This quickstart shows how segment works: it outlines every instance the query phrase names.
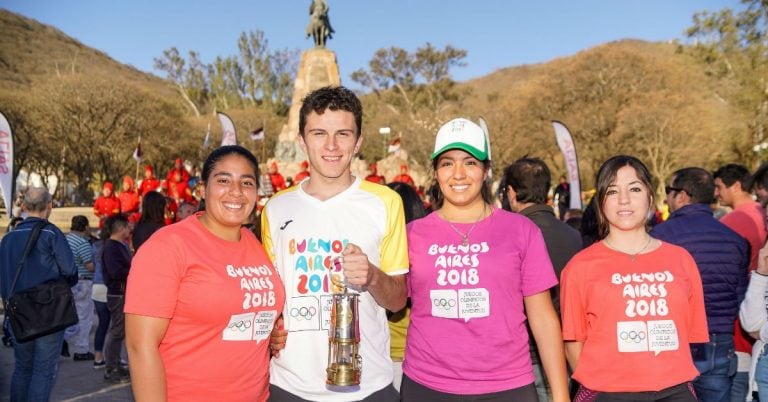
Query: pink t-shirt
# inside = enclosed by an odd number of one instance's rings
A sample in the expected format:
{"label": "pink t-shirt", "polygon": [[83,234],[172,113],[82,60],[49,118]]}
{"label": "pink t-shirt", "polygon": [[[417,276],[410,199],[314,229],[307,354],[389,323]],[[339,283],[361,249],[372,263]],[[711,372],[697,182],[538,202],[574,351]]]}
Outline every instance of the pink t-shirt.
{"label": "pink t-shirt", "polygon": [[125,313],[171,319],[168,328],[159,348],[166,375],[168,400],[189,401],[223,400],[232,401],[264,401],[268,396],[268,340],[274,321],[282,310],[285,298],[284,286],[259,242],[249,230],[242,229],[240,242],[228,242],[210,233],[200,222],[198,215],[160,229],[141,247],[133,260],[126,291]]}
{"label": "pink t-shirt", "polygon": [[767,235],[765,211],[758,202],[749,202],[739,206],[732,211],[721,218],[720,222],[724,224],[746,239],[750,245],[750,270],[756,269],[759,250],[765,245]]}
{"label": "pink t-shirt", "polygon": [[409,293],[412,302],[411,319],[408,331],[403,369],[407,376],[418,383],[441,392],[460,394],[483,394],[518,388],[534,382],[530,357],[523,298],[549,289],[558,283],[540,230],[528,218],[495,208],[491,215],[475,224],[453,224],[458,231],[469,234],[469,246],[462,246],[462,237],[435,212],[408,225],[409,258],[411,265],[408,281]]}

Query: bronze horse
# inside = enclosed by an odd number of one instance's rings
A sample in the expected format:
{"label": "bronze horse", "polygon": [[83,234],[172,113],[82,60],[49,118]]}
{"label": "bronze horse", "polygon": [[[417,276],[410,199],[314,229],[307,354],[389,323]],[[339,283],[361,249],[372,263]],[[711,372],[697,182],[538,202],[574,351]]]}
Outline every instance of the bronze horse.
{"label": "bronze horse", "polygon": [[332,38],[332,34],[335,32],[332,28],[328,16],[328,12],[329,8],[325,0],[313,0],[310,6],[310,21],[306,29],[306,36],[309,37],[310,35],[314,38],[315,47],[324,48],[326,43],[327,39]]}

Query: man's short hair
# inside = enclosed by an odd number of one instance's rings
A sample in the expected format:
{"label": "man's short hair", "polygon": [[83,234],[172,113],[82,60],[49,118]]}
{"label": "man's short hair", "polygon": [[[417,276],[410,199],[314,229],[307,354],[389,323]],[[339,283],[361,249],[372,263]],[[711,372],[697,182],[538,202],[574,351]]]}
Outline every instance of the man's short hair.
{"label": "man's short hair", "polygon": [[515,161],[504,170],[504,178],[503,183],[505,192],[507,186],[511,186],[515,190],[517,202],[545,204],[551,183],[551,174],[545,162],[539,158],[534,158],[524,157]]}
{"label": "man's short hair", "polygon": [[714,180],[711,174],[706,169],[695,167],[688,167],[674,171],[673,178],[672,187],[685,191],[691,199],[691,203],[711,204],[714,200],[714,193],[715,189]]}
{"label": "man's short hair", "polygon": [[52,200],[52,196],[45,187],[29,187],[24,194],[24,198],[23,205],[26,210],[32,212],[40,212],[45,211],[48,205]]}
{"label": "man's short hair", "polygon": [[86,230],[89,224],[87,217],[81,215],[77,215],[72,217],[70,230],[73,231],[82,232]]}
{"label": "man's short hair", "polygon": [[728,187],[731,187],[736,181],[740,182],[742,190],[746,192],[749,191],[752,181],[752,177],[748,169],[744,166],[739,164],[731,163],[723,166],[716,170],[713,175],[714,179],[720,178],[723,183]]}
{"label": "man's short hair", "polygon": [[299,134],[303,136],[307,117],[312,112],[322,114],[328,109],[333,111],[340,110],[353,113],[357,129],[358,137],[362,132],[362,105],[358,97],[350,90],[342,86],[335,87],[327,86],[318,89],[310,93],[304,98],[300,109],[299,122]]}

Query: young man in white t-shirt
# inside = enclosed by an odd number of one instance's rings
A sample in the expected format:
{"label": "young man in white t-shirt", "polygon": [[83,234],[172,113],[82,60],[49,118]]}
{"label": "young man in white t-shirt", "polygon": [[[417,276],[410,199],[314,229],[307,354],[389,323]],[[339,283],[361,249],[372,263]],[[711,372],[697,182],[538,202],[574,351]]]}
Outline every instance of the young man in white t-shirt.
{"label": "young man in white t-shirt", "polygon": [[[405,276],[409,268],[403,206],[399,196],[387,187],[365,181],[351,174],[350,164],[361,145],[362,106],[354,93],[343,87],[325,87],[312,92],[305,98],[300,111],[298,142],[310,162],[312,175],[300,184],[279,193],[268,202],[262,214],[262,242],[285,283],[287,298],[282,319],[283,330],[275,329],[271,342],[273,353],[270,374],[270,401],[364,401],[368,402],[399,401],[399,396],[392,385],[392,368],[389,353],[389,335],[385,310],[397,311],[405,306],[407,296]],[[344,278],[350,288],[360,294],[358,310],[362,364],[360,385],[351,387],[326,386],[331,298],[330,270],[337,269],[333,262],[340,257]]]}

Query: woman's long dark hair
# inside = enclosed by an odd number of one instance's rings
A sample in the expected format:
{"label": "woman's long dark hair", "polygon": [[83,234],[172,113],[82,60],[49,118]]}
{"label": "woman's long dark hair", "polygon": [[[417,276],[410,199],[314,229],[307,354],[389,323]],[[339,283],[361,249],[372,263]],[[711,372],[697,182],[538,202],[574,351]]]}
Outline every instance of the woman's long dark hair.
{"label": "woman's long dark hair", "polygon": [[160,193],[153,191],[145,194],[142,200],[141,209],[142,211],[139,223],[143,223],[145,222],[163,225],[165,222],[165,206],[166,204],[165,197]]}

